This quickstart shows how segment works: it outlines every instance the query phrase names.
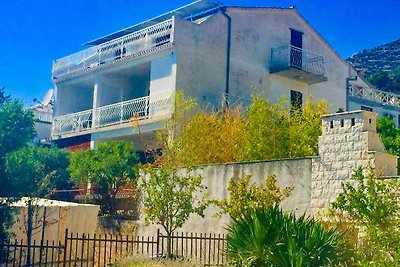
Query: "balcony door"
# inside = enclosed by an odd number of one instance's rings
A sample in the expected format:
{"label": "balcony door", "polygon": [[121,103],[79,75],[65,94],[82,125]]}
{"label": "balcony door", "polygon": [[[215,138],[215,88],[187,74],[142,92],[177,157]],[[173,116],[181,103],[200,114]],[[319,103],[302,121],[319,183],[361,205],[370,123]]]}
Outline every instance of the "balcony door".
{"label": "balcony door", "polygon": [[298,31],[293,29],[289,29],[291,30],[291,38],[290,59],[290,65],[295,68],[302,69],[303,59],[303,54],[302,50],[303,46],[303,32]]}

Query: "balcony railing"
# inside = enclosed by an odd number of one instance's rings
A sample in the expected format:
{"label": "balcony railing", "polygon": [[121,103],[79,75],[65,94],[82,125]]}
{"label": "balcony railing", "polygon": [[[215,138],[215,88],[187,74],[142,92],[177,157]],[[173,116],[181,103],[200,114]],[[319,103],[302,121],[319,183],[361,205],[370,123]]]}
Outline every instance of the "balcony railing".
{"label": "balcony railing", "polygon": [[52,122],[53,118],[52,117],[52,112],[42,110],[34,109],[33,108],[34,119],[39,122],[53,123]]}
{"label": "balcony railing", "polygon": [[352,96],[377,102],[386,105],[390,105],[398,107],[400,107],[400,95],[398,95],[388,92],[382,91],[368,87],[363,87],[350,84],[348,88],[348,92],[349,96]]}
{"label": "balcony railing", "polygon": [[53,61],[53,80],[63,76],[76,73],[88,69],[95,68],[101,65],[120,59],[129,58],[133,56],[144,54],[155,48],[162,47],[167,45],[173,43],[174,31],[174,23],[173,18],[124,36],[90,48],[57,60]]}
{"label": "balcony railing", "polygon": [[294,68],[306,72],[319,76],[325,75],[324,57],[315,53],[290,45],[286,45],[278,48],[273,48],[271,52],[271,61],[270,72],[273,73],[285,70],[289,68]]}
{"label": "balcony railing", "polygon": [[109,126],[127,123],[133,120],[138,120],[151,119],[160,116],[170,114],[172,105],[172,99],[171,95],[159,95],[161,96],[149,97],[150,96],[130,100],[101,107],[94,110],[89,110],[65,115],[54,118],[53,125],[52,136],[65,134],[78,133]]}

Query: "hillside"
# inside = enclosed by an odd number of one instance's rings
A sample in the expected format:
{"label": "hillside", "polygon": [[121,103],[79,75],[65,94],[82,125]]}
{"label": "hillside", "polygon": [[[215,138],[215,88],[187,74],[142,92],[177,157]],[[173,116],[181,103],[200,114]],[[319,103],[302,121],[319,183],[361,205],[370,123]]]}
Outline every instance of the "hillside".
{"label": "hillside", "polygon": [[346,60],[351,63],[357,70],[362,72],[366,78],[368,78],[375,73],[382,71],[393,71],[400,66],[400,38],[399,40],[372,48],[373,49],[366,49],[351,56],[351,57]]}
{"label": "hillside", "polygon": [[376,87],[381,90],[400,93],[400,38],[399,40],[372,48],[373,49],[366,49],[351,56],[347,60],[356,70],[362,74]]}

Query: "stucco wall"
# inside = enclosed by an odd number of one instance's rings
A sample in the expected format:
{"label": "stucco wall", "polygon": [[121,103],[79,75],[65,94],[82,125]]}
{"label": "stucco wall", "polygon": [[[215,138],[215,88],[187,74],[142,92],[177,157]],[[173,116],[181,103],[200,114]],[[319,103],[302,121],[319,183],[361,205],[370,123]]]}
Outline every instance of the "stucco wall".
{"label": "stucco wall", "polygon": [[[276,175],[277,183],[280,188],[290,187],[294,188],[289,198],[283,201],[282,208],[287,211],[293,211],[300,215],[306,212],[310,207],[311,169],[312,158],[301,158],[295,159],[237,163],[203,166],[195,171],[204,177],[203,184],[207,187],[206,193],[209,198],[223,199],[229,196],[227,190],[228,182],[232,179],[243,177],[247,175],[252,175],[252,181],[258,183],[263,183],[268,175]],[[189,231],[213,233],[222,233],[230,220],[228,216],[214,217],[218,210],[216,207],[208,207],[205,213],[205,219],[196,215],[192,216],[180,231]],[[138,224],[138,235],[154,235],[156,227],[144,227],[143,218]]]}

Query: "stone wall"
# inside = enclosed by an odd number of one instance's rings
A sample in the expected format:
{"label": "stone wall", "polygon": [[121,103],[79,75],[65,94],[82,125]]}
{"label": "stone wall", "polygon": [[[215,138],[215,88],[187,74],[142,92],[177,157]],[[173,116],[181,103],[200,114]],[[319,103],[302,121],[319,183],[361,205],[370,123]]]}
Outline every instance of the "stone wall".
{"label": "stone wall", "polygon": [[327,115],[322,118],[322,134],[319,138],[319,157],[313,158],[312,169],[311,196],[311,208],[309,213],[314,215],[319,213],[331,202],[336,199],[337,195],[341,192],[341,184],[347,182],[351,178],[352,174],[357,168],[370,166],[374,168],[377,173],[381,175],[397,175],[397,157],[386,153],[385,149],[376,131],[376,114],[371,112],[361,111],[349,112]]}

